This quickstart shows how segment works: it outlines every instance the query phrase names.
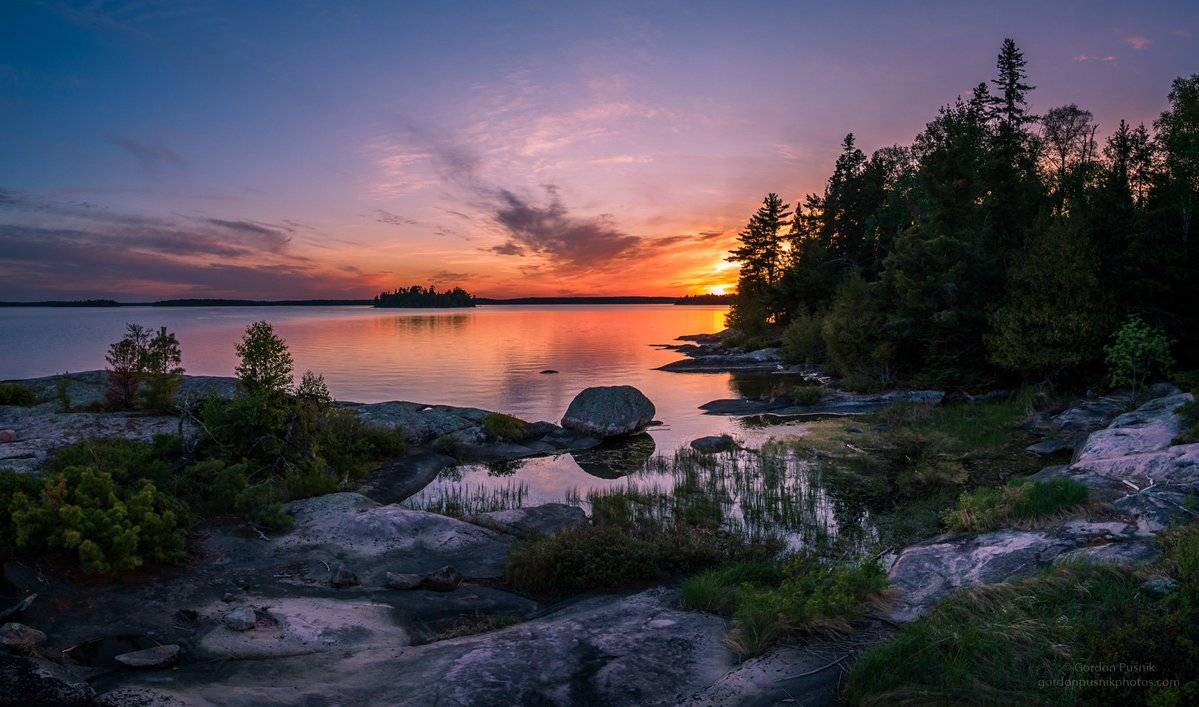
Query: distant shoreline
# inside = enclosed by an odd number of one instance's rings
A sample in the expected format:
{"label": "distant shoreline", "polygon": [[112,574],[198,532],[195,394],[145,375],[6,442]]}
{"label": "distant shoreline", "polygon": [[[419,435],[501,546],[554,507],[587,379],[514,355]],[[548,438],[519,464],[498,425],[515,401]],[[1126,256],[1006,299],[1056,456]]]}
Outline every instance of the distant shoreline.
{"label": "distant shoreline", "polygon": [[[0,301],[0,307],[88,308],[149,307],[297,306],[357,306],[370,307],[374,302],[369,299],[261,300],[220,299],[180,299],[143,302],[119,302],[114,300],[92,299],[90,300],[62,301],[51,300],[26,302]],[[530,297],[503,299],[489,298],[475,298],[477,305],[559,305],[606,304],[610,305],[633,304],[716,305],[731,304],[733,298],[725,296],[656,297],[649,296],[615,296],[611,297]]]}

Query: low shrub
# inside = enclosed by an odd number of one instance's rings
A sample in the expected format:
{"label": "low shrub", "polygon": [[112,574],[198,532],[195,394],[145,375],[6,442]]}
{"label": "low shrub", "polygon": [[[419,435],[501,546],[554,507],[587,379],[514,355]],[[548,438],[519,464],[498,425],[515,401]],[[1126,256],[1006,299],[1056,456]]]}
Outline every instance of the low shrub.
{"label": "low shrub", "polygon": [[512,441],[522,441],[528,436],[528,424],[513,416],[497,413],[490,413],[483,419],[483,426],[488,435],[496,439]]}
{"label": "low shrub", "polygon": [[44,476],[40,494],[30,495],[23,491],[14,492],[11,501],[11,516],[16,546],[24,551],[62,552],[75,554],[84,571],[95,573],[133,570],[147,563],[177,562],[182,559],[186,535],[175,509],[174,500],[159,493],[152,482],[143,480],[135,486],[122,487],[111,474],[89,467],[72,466]]}
{"label": "low shrub", "polygon": [[39,476],[28,474],[23,474],[11,469],[3,468],[0,472],[0,558],[6,558],[16,556],[18,549],[16,543],[16,530],[12,521],[11,512],[14,494],[21,493],[28,497],[34,497],[39,493],[42,487],[42,482]]}
{"label": "low shrub", "polygon": [[[866,651],[852,669],[843,698],[851,705],[908,704],[1134,704],[1173,705],[1192,704],[1199,695],[1199,524],[1192,524],[1160,538],[1166,556],[1154,567],[1133,568],[1104,565],[1067,564],[1050,567],[1038,578],[971,589],[954,594],[918,621],[902,628],[893,640]],[[1157,574],[1176,580],[1177,588],[1163,596],[1145,589],[1145,580]]]}
{"label": "low shrub", "polygon": [[789,396],[794,404],[804,406],[815,405],[822,401],[824,396],[824,389],[819,385],[796,385],[791,390]]}
{"label": "low shrub", "polygon": [[945,522],[953,530],[971,532],[982,532],[1042,518],[1053,517],[1077,508],[1088,501],[1089,489],[1083,484],[1066,478],[1058,478],[1043,482],[1024,482],[1016,481],[1002,487],[982,488],[962,494],[957,507],[946,514]]}
{"label": "low shrub", "polygon": [[775,587],[785,578],[780,563],[769,559],[762,559],[757,561],[744,561],[729,563],[706,571],[684,582],[680,591],[680,604],[684,609],[731,616],[741,601],[741,593],[747,589]]}
{"label": "low shrub", "polygon": [[585,593],[626,590],[697,572],[728,559],[744,549],[740,541],[711,531],[663,528],[655,532],[633,532],[613,526],[596,526],[573,529],[517,543],[509,555],[506,573],[506,581],[516,589],[537,597],[560,598]]}
{"label": "low shrub", "polygon": [[885,572],[874,560],[825,562],[810,553],[803,553],[787,561],[783,567],[783,579],[776,589],[746,587],[741,590],[733,615],[734,625],[729,642],[742,657],[758,655],[788,636],[816,633],[842,635],[852,632],[853,624],[863,619],[870,607],[885,600],[888,583]]}
{"label": "low shrub", "polygon": [[0,383],[0,405],[27,406],[31,406],[39,403],[39,397],[33,389],[23,384],[17,383]]}
{"label": "low shrub", "polygon": [[1182,421],[1182,430],[1178,436],[1173,440],[1173,444],[1189,444],[1199,442],[1199,401],[1193,401],[1180,407],[1177,411]]}

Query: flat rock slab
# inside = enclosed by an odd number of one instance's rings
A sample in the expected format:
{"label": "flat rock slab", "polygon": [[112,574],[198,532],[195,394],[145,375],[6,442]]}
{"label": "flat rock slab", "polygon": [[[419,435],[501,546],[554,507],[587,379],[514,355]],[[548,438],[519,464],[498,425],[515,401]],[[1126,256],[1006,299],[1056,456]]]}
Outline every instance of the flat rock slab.
{"label": "flat rock slab", "polygon": [[215,662],[185,666],[143,687],[156,689],[160,698],[174,697],[188,704],[259,705],[310,704],[579,705],[678,705],[718,681],[733,667],[733,659],[723,644],[728,622],[716,616],[678,611],[673,592],[658,589],[623,598],[604,597],[582,601],[547,616],[494,632],[411,647],[392,646],[272,660],[268,668],[262,663],[242,661]]}
{"label": "flat rock slab", "polygon": [[[17,408],[10,406],[0,406],[0,427],[14,429],[18,441],[10,443],[0,443],[0,468],[9,468],[26,473],[36,471],[55,450],[92,438],[116,436],[139,441],[149,441],[157,434],[176,434],[179,430],[179,418],[168,416],[145,415],[138,413],[56,413],[48,405],[34,408]],[[190,433],[192,429],[186,428],[184,433]]]}
{"label": "flat rock slab", "polygon": [[1181,407],[1195,400],[1191,393],[1181,393],[1149,401],[1132,412],[1120,415],[1105,428],[1090,434],[1075,455],[1075,462],[1087,462],[1149,452],[1159,451],[1170,447],[1174,438],[1182,431],[1183,423],[1176,411]]}
{"label": "flat rock slab", "polygon": [[768,348],[745,352],[725,352],[715,353],[711,347],[697,347],[693,348],[679,348],[682,353],[690,354],[689,358],[661,365],[658,370],[678,372],[715,372],[776,370],[783,366],[783,359],[779,348]]}
{"label": "flat rock slab", "polygon": [[293,531],[261,545],[256,551],[271,557],[290,556],[294,558],[333,558],[344,563],[358,574],[364,584],[382,585],[384,571],[426,573],[446,565],[453,565],[468,578],[497,578],[503,576],[507,553],[514,537],[446,516],[389,505],[385,506],[357,493],[338,493],[290,503],[286,509],[296,518]]}
{"label": "flat rock slab", "polygon": [[857,394],[839,390],[826,388],[824,398],[821,402],[811,405],[795,405],[786,395],[770,401],[739,399],[720,399],[703,404],[699,407],[710,414],[748,415],[771,414],[782,417],[831,416],[874,413],[886,406],[898,403],[940,404],[946,394],[942,391],[927,390],[895,391],[879,394]]}

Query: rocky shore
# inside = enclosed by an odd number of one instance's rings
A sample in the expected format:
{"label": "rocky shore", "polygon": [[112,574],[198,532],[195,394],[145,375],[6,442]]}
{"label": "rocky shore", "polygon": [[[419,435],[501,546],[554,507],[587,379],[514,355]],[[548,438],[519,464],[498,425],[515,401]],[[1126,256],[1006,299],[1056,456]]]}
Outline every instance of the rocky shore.
{"label": "rocky shore", "polygon": [[[532,423],[518,441],[498,439],[485,428],[489,411],[405,402],[345,405],[370,423],[403,428],[413,450],[370,476],[359,493],[337,493],[289,503],[295,526],[272,538],[237,524],[202,527],[186,565],[164,569],[151,580],[101,584],[45,573],[19,561],[5,563],[0,610],[6,613],[0,667],[0,703],[204,705],[412,703],[417,704],[772,704],[783,699],[811,705],[835,703],[839,678],[859,651],[891,635],[896,626],[915,620],[957,589],[1026,577],[1053,563],[1079,558],[1125,564],[1149,562],[1159,555],[1153,536],[1196,515],[1183,499],[1199,492],[1199,444],[1172,444],[1181,427],[1178,411],[1193,396],[1160,386],[1154,398],[1130,411],[1131,395],[1085,399],[1056,414],[1034,416],[1026,424],[1056,456],[1072,453],[1069,463],[1046,467],[1037,478],[1069,477],[1093,489],[1102,508],[1039,527],[944,535],[887,552],[881,559],[897,597],[850,640],[807,639],[739,664],[726,644],[727,619],[680,610],[674,588],[660,587],[625,596],[593,596],[563,604],[546,604],[515,593],[502,582],[508,553],[518,540],[588,524],[582,509],[555,504],[455,518],[395,506],[456,459],[442,451],[451,446],[482,458],[509,459],[598,447],[606,435],[633,432],[653,420],[653,405],[636,391],[603,389],[564,416],[564,425]],[[16,441],[0,444],[0,465],[33,472],[54,448],[88,436],[117,434],[138,439],[179,430],[178,418],[118,413],[63,413],[46,404],[29,408],[0,407],[0,429],[13,429]],[[826,391],[822,414],[864,414],[896,401],[940,402],[937,392],[917,391],[873,397]],[[231,394],[229,379],[187,378],[183,395]],[[81,405],[103,382],[93,373],[72,376],[72,399]],[[757,411],[729,404],[723,410],[733,414],[810,414],[792,405]],[[727,451],[732,440],[714,438],[703,444],[711,454]],[[36,384],[55,390],[51,377]]]}

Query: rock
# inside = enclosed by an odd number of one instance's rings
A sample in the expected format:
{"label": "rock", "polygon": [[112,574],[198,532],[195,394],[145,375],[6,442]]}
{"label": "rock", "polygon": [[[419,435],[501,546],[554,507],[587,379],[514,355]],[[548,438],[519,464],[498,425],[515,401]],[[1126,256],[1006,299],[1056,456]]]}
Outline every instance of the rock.
{"label": "rock", "polygon": [[1149,578],[1141,585],[1144,590],[1150,594],[1159,598],[1164,597],[1177,590],[1178,584],[1175,580],[1169,577],[1159,575]]}
{"label": "rock", "polygon": [[1129,540],[1084,547],[1064,553],[1057,558],[1056,562],[1070,562],[1079,561],[1096,564],[1106,564],[1124,566],[1152,563],[1161,557],[1161,552],[1156,542],[1152,540]]}
{"label": "rock", "polygon": [[441,405],[432,405],[403,401],[391,401],[382,403],[364,404],[348,403],[343,406],[352,410],[369,424],[401,429],[410,444],[428,444],[438,437],[457,432],[480,429],[484,419],[491,413],[487,410]]}
{"label": "rock", "polygon": [[97,696],[93,704],[99,707],[182,707],[187,703],[182,699],[151,688],[117,688]]}
{"label": "rock", "polygon": [[1068,467],[1064,475],[1106,493],[1109,498],[1155,486],[1160,490],[1176,491],[1184,493],[1199,493],[1199,443],[1169,447],[1160,451],[1132,454],[1077,462]]}
{"label": "rock", "polygon": [[360,582],[358,575],[342,564],[337,564],[332,568],[330,578],[330,585],[336,588],[345,588],[358,585]]}
{"label": "rock", "polygon": [[592,387],[584,389],[572,400],[562,420],[563,427],[579,432],[604,438],[629,434],[643,428],[653,420],[656,411],[652,402],[635,387],[624,385]]}
{"label": "rock", "polygon": [[681,352],[686,353],[691,357],[663,365],[657,370],[680,372],[702,371],[709,372],[729,371],[774,370],[782,367],[783,361],[779,348],[768,348],[745,352],[729,352],[723,349],[714,349],[703,347],[680,349]]}
{"label": "rock", "polygon": [[234,631],[246,631],[255,629],[257,621],[254,610],[248,607],[240,607],[227,614],[224,618],[224,623],[227,628]]}
{"label": "rock", "polygon": [[0,432],[0,443],[13,443],[17,441],[17,435],[15,431],[11,429],[2,429]]}
{"label": "rock", "polygon": [[857,394],[825,387],[822,401],[813,405],[795,406],[786,398],[770,400],[724,399],[704,403],[700,408],[711,414],[756,415],[786,417],[821,417],[866,414],[871,414],[889,405],[897,403],[910,403],[938,405],[945,399],[944,391],[924,390],[896,391],[880,394]]}
{"label": "rock", "polygon": [[557,374],[560,372],[559,371],[551,369],[548,369],[540,371],[540,374],[545,375],[550,375]]}
{"label": "rock", "polygon": [[0,611],[0,620],[21,614],[29,608],[37,598],[38,594],[34,593],[28,595],[15,604]]}
{"label": "rock", "polygon": [[1163,450],[1169,447],[1176,436],[1182,431],[1183,422],[1175,410],[1195,400],[1189,392],[1151,400],[1133,411],[1119,416],[1105,428],[1090,434],[1075,455],[1075,462],[1085,462]]}
{"label": "rock", "polygon": [[426,575],[421,583],[421,587],[429,590],[446,592],[455,590],[462,581],[462,575],[455,569],[451,566],[444,566]]}
{"label": "rock", "polygon": [[18,652],[27,653],[31,652],[47,640],[46,634],[25,624],[15,623],[5,623],[0,629],[0,646]]}
{"label": "rock", "polygon": [[1030,445],[1024,449],[1029,452],[1041,456],[1051,456],[1073,450],[1073,446],[1067,442],[1057,437],[1050,437],[1040,442]]}
{"label": "rock", "polygon": [[385,584],[388,588],[398,590],[411,590],[419,588],[425,577],[419,574],[386,572],[385,575]]}
{"label": "rock", "polygon": [[586,514],[581,507],[559,503],[550,503],[537,506],[513,509],[477,514],[464,518],[468,522],[522,538],[556,533],[566,529],[586,526],[588,522]]}
{"label": "rock", "polygon": [[728,451],[732,451],[738,449],[738,445],[734,439],[729,435],[714,435],[702,437],[694,440],[690,442],[690,447],[701,454],[713,454]]}
{"label": "rock", "polygon": [[179,659],[180,647],[175,644],[165,644],[142,650],[122,654],[115,656],[115,660],[129,667],[150,669],[170,667]]}
{"label": "rock", "polygon": [[1111,503],[1115,509],[1132,518],[1141,534],[1150,535],[1156,534],[1175,526],[1195,520],[1197,513],[1188,506],[1192,494],[1157,488],[1150,488],[1143,491],[1129,494]]}
{"label": "rock", "polygon": [[913,621],[954,591],[961,588],[1000,582],[1033,575],[1039,568],[1075,546],[1074,541],[1043,532],[1003,530],[979,535],[942,537],[902,549],[891,561],[887,574],[892,586],[901,593],[897,604],[887,617],[892,621],[904,623]]}
{"label": "rock", "polygon": [[1038,414],[1025,423],[1025,429],[1032,432],[1039,432],[1056,436],[1072,446],[1079,446],[1089,434],[1104,427],[1131,405],[1133,398],[1131,391],[1118,391],[1109,395],[1077,401],[1064,411],[1055,415]]}
{"label": "rock", "polygon": [[[450,563],[469,578],[498,578],[503,576],[508,548],[516,541],[514,537],[446,516],[389,505],[381,505],[357,493],[337,493],[288,503],[286,507],[295,519],[293,530],[266,543],[247,541],[228,548],[223,552],[234,553],[251,563],[264,561],[301,563],[338,562],[352,565],[357,573],[369,583],[380,584],[385,571],[427,572]],[[327,586],[329,575],[323,572],[318,579],[320,585]]]}
{"label": "rock", "polygon": [[90,704],[96,693],[86,682],[70,680],[57,665],[44,660],[0,654],[0,705],[58,705],[69,706]]}

